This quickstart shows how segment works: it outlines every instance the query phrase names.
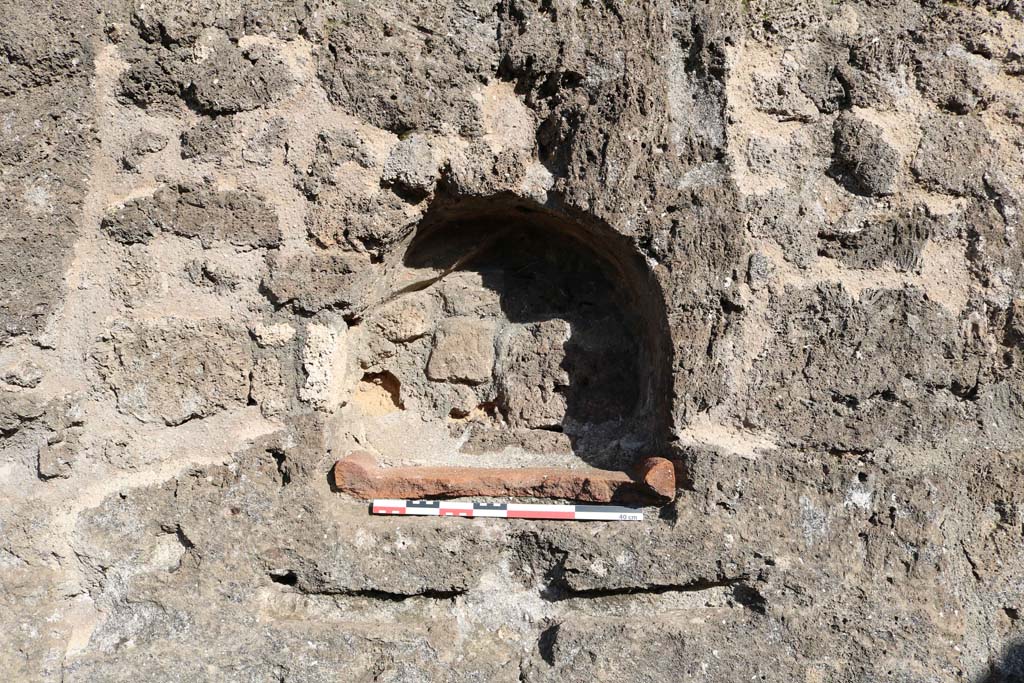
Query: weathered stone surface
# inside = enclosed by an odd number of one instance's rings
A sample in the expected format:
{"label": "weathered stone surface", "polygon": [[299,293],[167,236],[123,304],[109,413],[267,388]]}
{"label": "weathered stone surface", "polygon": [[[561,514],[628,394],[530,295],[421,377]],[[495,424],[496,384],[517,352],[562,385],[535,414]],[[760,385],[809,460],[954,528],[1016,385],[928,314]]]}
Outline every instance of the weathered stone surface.
{"label": "weathered stone surface", "polygon": [[902,159],[897,149],[885,139],[879,127],[853,114],[844,113],[837,118],[835,126],[835,165],[832,173],[854,191],[876,196],[893,194],[897,188],[897,179],[900,172]]}
{"label": "weathered stone surface", "polygon": [[158,111],[173,110],[182,104],[180,98],[183,92],[183,83],[188,79],[185,75],[186,67],[179,56],[167,57],[157,48],[145,48],[136,58],[131,66],[121,75],[117,95],[122,102],[131,103],[143,108]]}
{"label": "weathered stone surface", "polygon": [[1002,174],[994,174],[986,179],[986,189],[995,201],[971,201],[964,212],[970,243],[969,254],[972,269],[986,285],[986,297],[1000,309],[1006,309],[1019,290],[1018,282],[1024,263],[1024,251],[1021,247],[1020,231],[1021,227],[1021,196],[1019,190],[1008,183]]}
{"label": "weathered stone surface", "polygon": [[[470,148],[450,161],[446,169],[445,182],[450,191],[458,195],[485,197],[519,188],[526,178],[527,171],[524,159],[513,150],[505,150],[495,154],[486,143],[480,142],[473,144]],[[537,188],[538,198],[543,200],[543,188]],[[542,176],[540,183],[544,183],[549,178]]]}
{"label": "weathered stone surface", "polygon": [[501,352],[497,371],[500,400],[514,426],[541,428],[560,424],[566,413],[567,405],[564,389],[569,385],[570,377],[565,368],[566,358],[565,346],[571,336],[570,325],[561,319],[514,327],[501,341]]}
{"label": "weathered stone surface", "polygon": [[2,392],[3,401],[0,407],[0,433],[7,435],[15,434],[26,423],[31,423],[45,414],[45,404],[40,400],[11,391]]}
{"label": "weathered stone surface", "polygon": [[220,159],[230,153],[232,137],[234,130],[233,120],[229,117],[217,117],[213,118],[205,118],[191,128],[182,133],[180,139],[181,154],[182,158],[209,161]]}
{"label": "weathered stone surface", "polygon": [[243,112],[271,104],[284,96],[289,86],[290,80],[286,69],[273,53],[261,46],[242,49],[226,41],[220,41],[211,47],[206,58],[191,75],[192,80],[186,94],[187,99],[203,112],[216,115]]}
{"label": "weathered stone surface", "polygon": [[39,450],[37,467],[40,478],[46,480],[59,477],[66,478],[70,476],[75,455],[73,446],[65,441],[60,441],[55,443],[42,446]]}
{"label": "weathered stone surface", "polygon": [[[733,1],[314,2],[157,0],[31,3],[0,2],[0,673],[10,681],[595,681],[1017,682],[1024,679],[1024,498],[1024,227],[1021,223],[1024,21],[1021,2]],[[510,481],[543,467],[549,485],[597,467],[616,477],[649,454],[670,455],[678,489],[672,504],[647,508],[641,525],[371,517],[363,504],[331,489],[333,463],[357,449],[423,483],[423,471],[483,470],[504,499]],[[433,370],[436,331],[467,321],[492,331],[490,346],[456,345],[436,357],[470,368]]]}
{"label": "weathered stone surface", "polygon": [[223,325],[169,319],[158,322],[120,326],[111,332],[109,346],[98,359],[105,379],[116,395],[118,410],[145,422],[161,421],[168,425],[178,425],[194,418],[203,418],[245,402],[249,391],[249,374],[252,364],[249,337],[245,330]]}
{"label": "weathered stone surface", "polygon": [[134,172],[138,172],[143,159],[148,155],[162,151],[167,145],[169,141],[166,136],[158,133],[143,132],[137,135],[130,140],[121,159],[121,163],[125,169]]}
{"label": "weathered stone surface", "polygon": [[203,246],[209,248],[218,242],[251,247],[275,247],[280,244],[281,234],[277,214],[257,195],[239,190],[215,191],[200,186],[180,185],[162,188],[151,196],[132,200],[117,208],[104,217],[102,225],[105,231],[117,241],[125,244],[146,243],[161,231],[185,237],[198,239]]}
{"label": "weathered stone surface", "polygon": [[326,49],[320,55],[318,75],[333,102],[371,124],[394,132],[425,131],[473,136],[483,133],[480,108],[472,93],[480,74],[495,72],[498,58],[494,37],[497,21],[494,6],[483,2],[471,2],[449,8],[440,14],[430,2],[415,2],[379,11],[354,5],[333,6],[325,22]]}
{"label": "weathered stone surface", "polygon": [[267,46],[258,44],[243,47],[217,32],[189,38],[193,50],[159,33],[165,29],[161,24],[150,28],[140,22],[137,26],[143,44],[131,44],[131,65],[120,77],[117,95],[122,102],[134,104],[145,109],[169,113],[179,112],[185,107],[213,116],[239,113],[271,105],[285,97],[291,86],[291,77],[280,56]]}
{"label": "weathered stone surface", "polygon": [[258,404],[264,416],[270,417],[285,414],[289,403],[290,393],[285,383],[283,369],[280,361],[274,355],[256,359],[250,377],[251,383],[250,398]]}
{"label": "weathered stone surface", "polygon": [[[546,454],[573,453],[572,439],[565,433],[551,430],[523,428],[507,428],[504,424],[492,425],[485,423],[473,426],[472,432],[459,449],[461,453],[480,454],[499,452],[512,448],[518,448],[528,452]],[[455,418],[464,418],[468,421],[474,423],[482,421],[480,405],[473,400],[472,404],[465,403],[453,408]]]}
{"label": "weathered stone surface", "polygon": [[34,362],[28,360],[24,360],[0,372],[0,380],[10,385],[25,388],[35,388],[43,380],[44,376],[43,370]]}
{"label": "weathered stone surface", "polygon": [[294,338],[296,334],[296,329],[287,323],[271,324],[264,324],[260,323],[255,325],[251,330],[254,339],[260,347],[280,347],[284,346]]}
{"label": "weathered stone surface", "polygon": [[836,60],[840,73],[835,75],[837,81],[841,78],[844,84],[840,84],[840,96],[845,91],[853,105],[861,107],[874,107],[886,110],[894,109],[900,100],[912,93],[915,65],[913,45],[906,38],[906,31],[920,20],[912,11],[905,15],[906,25],[884,23],[857,34],[851,42],[848,65]]}
{"label": "weathered stone surface", "polygon": [[413,135],[399,142],[391,151],[383,167],[382,182],[414,197],[422,197],[431,192],[436,181],[438,173],[433,151],[427,140],[420,135]]}
{"label": "weathered stone surface", "polygon": [[878,268],[888,266],[901,271],[911,271],[919,266],[923,249],[935,230],[936,221],[925,206],[917,205],[901,213],[887,212],[881,213],[870,211],[864,212],[852,211],[835,224],[818,230],[818,254],[842,261],[853,268]]}
{"label": "weathered stone surface", "polygon": [[433,348],[426,366],[426,374],[431,380],[476,383],[485,382],[491,380],[495,359],[495,345],[496,327],[495,322],[464,317],[447,318],[438,326],[434,336]]}
{"label": "weathered stone surface", "polygon": [[0,9],[0,22],[3,26],[0,35],[0,52],[3,56],[5,67],[0,75],[0,95],[11,95],[22,90],[64,82],[68,79],[87,76],[92,64],[92,54],[89,43],[89,33],[96,28],[84,8],[64,7],[41,7],[25,0],[13,0]]}
{"label": "weathered stone surface", "polygon": [[306,381],[300,392],[300,398],[318,410],[333,411],[342,404],[348,391],[346,380],[348,356],[347,329],[343,322],[337,322],[329,326],[316,324],[309,326],[306,331],[305,345],[302,351],[303,370],[306,376]]}
{"label": "weathered stone surface", "polygon": [[992,141],[982,121],[975,117],[939,115],[928,120],[912,166],[913,173],[928,187],[950,194],[984,196],[984,176],[991,166]]}
{"label": "weathered stone surface", "polygon": [[384,306],[377,310],[370,324],[376,328],[382,336],[390,341],[398,343],[407,343],[425,336],[431,332],[439,312],[436,300],[431,297],[414,293],[400,298]]}
{"label": "weathered stone surface", "polygon": [[271,300],[278,306],[292,304],[300,310],[314,312],[327,308],[346,310],[354,304],[361,294],[356,289],[357,279],[356,272],[363,260],[352,254],[316,250],[291,254],[287,253],[274,255],[270,260],[270,275],[265,285]]}
{"label": "weathered stone surface", "polygon": [[307,225],[310,236],[322,247],[340,247],[368,254],[378,259],[409,235],[422,212],[390,190],[377,190],[353,195],[340,189],[319,193],[307,216]]}
{"label": "weathered stone surface", "polygon": [[958,114],[966,114],[986,108],[992,98],[992,92],[986,83],[985,72],[988,61],[981,56],[970,54],[959,45],[951,45],[942,53],[926,53],[920,56],[918,65],[915,71],[916,85],[921,92],[934,101],[942,108]]}
{"label": "weathered stone surface", "polygon": [[[92,112],[87,81],[78,78],[76,68],[74,77],[61,78],[59,83],[17,90],[0,99],[0,163],[3,167],[3,195],[0,199],[0,327],[0,346],[15,337],[36,338],[43,330],[61,299],[65,284],[63,279],[79,229],[89,161],[87,141]],[[12,33],[42,22],[32,9],[33,19],[23,26],[18,18],[0,22]],[[17,66],[5,62],[4,77],[20,72]],[[32,67],[48,71],[49,67],[33,63]],[[16,5],[7,5],[0,11],[16,9]],[[39,57],[46,62],[45,48]]]}

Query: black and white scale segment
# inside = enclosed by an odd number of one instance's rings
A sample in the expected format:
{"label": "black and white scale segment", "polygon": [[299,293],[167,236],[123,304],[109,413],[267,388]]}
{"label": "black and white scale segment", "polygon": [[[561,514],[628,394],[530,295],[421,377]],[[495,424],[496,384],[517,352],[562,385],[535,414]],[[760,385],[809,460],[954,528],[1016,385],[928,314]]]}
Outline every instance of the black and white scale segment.
{"label": "black and white scale segment", "polygon": [[464,502],[428,500],[373,499],[372,514],[389,515],[512,518],[525,519],[593,521],[643,521],[643,513],[641,509],[620,506],[602,505],[526,504]]}

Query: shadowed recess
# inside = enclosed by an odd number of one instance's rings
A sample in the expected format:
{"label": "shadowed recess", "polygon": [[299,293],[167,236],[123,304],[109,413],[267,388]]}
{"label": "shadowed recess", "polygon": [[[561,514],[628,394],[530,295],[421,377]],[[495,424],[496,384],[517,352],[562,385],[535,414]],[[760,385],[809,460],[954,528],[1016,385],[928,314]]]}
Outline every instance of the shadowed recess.
{"label": "shadowed recess", "polygon": [[[484,421],[463,448],[464,452],[482,452],[512,445],[541,454],[553,444],[566,444],[576,456],[597,467],[628,469],[638,456],[655,454],[667,444],[670,360],[666,318],[659,286],[632,243],[603,223],[532,205],[510,197],[499,196],[483,200],[438,200],[424,219],[404,255],[402,266],[428,275],[408,288],[433,288],[442,299],[442,315],[480,320],[494,345],[494,363],[490,376],[474,377],[474,383],[490,388],[495,420]],[[466,307],[465,300],[475,297],[482,302],[497,300],[497,306],[482,304]]]}

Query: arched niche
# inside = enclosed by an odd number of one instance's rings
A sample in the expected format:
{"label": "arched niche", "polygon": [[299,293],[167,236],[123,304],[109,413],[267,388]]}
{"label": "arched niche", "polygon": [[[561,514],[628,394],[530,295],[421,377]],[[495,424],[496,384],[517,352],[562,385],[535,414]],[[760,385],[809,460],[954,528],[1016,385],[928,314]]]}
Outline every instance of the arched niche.
{"label": "arched niche", "polygon": [[630,241],[606,225],[582,215],[552,210],[509,195],[481,199],[438,199],[407,241],[387,259],[380,301],[361,315],[358,356],[363,378],[354,395],[351,417],[366,422],[364,446],[402,464],[468,464],[576,467],[585,465],[626,471],[641,457],[664,451],[668,441],[671,359],[663,296],[653,273]]}

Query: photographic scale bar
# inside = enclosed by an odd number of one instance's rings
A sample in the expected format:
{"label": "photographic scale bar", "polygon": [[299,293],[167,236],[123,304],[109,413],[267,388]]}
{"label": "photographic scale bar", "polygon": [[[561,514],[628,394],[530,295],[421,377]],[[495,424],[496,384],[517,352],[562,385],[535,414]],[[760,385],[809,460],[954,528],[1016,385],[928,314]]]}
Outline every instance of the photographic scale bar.
{"label": "photographic scale bar", "polygon": [[372,513],[378,515],[401,515],[455,517],[481,517],[519,519],[586,521],[643,521],[642,509],[609,505],[524,504],[504,503],[484,503],[424,500],[374,499],[372,503]]}

